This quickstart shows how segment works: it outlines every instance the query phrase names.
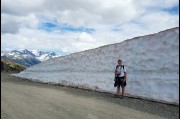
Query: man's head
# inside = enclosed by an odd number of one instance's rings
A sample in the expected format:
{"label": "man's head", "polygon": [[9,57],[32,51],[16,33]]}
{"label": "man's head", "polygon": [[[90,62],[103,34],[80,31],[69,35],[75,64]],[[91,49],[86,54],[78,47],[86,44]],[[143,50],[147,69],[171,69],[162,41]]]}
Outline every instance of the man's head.
{"label": "man's head", "polygon": [[118,62],[119,66],[120,65],[122,64],[122,60],[119,59]]}

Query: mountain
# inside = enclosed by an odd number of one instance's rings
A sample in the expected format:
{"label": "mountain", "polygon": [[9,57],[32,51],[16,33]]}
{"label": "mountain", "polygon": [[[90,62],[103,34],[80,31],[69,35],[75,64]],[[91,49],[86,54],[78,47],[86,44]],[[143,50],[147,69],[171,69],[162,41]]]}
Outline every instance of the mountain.
{"label": "mountain", "polygon": [[58,84],[67,86],[71,86],[81,88],[87,88],[93,90],[104,92],[115,93],[116,89],[114,86],[114,70],[117,63],[118,59],[121,59],[127,70],[127,84],[125,94],[127,96],[135,97],[161,102],[179,105],[179,27],[162,31],[157,33],[126,40],[122,42],[108,45],[89,50],[84,51],[75,53],[61,57],[56,58],[45,61],[44,62],[28,68],[15,76],[24,78],[45,83]]}
{"label": "mountain", "polygon": [[6,72],[20,72],[26,69],[26,67],[22,65],[21,65],[9,60],[1,59],[1,71]]}
{"label": "mountain", "polygon": [[21,51],[23,55],[25,55],[29,56],[36,57],[36,55],[32,53],[32,52],[26,49]]}
{"label": "mountain", "polygon": [[57,55],[53,52],[46,52],[35,50],[31,50],[33,51],[25,49],[23,50],[13,50],[9,52],[2,51],[1,54],[1,58],[11,60],[16,62],[27,67],[29,67],[40,63],[46,60],[60,56],[58,55]]}
{"label": "mountain", "polygon": [[31,53],[33,53],[38,60],[43,61],[53,58],[60,56],[61,55],[56,55],[56,53],[52,52],[45,52],[36,50],[32,50]]}

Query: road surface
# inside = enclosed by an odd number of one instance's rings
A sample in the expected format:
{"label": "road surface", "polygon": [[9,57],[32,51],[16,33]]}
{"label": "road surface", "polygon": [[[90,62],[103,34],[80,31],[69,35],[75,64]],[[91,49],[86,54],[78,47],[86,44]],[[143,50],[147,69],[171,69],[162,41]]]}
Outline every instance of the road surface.
{"label": "road surface", "polygon": [[[1,119],[165,119],[169,116],[163,116],[156,114],[149,113],[145,111],[135,109],[122,105],[113,103],[113,101],[123,100],[127,99],[118,99],[114,98],[109,94],[103,94],[95,92],[83,90],[67,87],[57,86],[51,85],[32,82],[27,80],[13,77],[8,75],[10,73],[1,73]],[[179,113],[178,107],[172,107],[176,109],[174,113]],[[173,118],[179,117],[179,114],[176,114]],[[109,99],[110,101],[106,101]]]}

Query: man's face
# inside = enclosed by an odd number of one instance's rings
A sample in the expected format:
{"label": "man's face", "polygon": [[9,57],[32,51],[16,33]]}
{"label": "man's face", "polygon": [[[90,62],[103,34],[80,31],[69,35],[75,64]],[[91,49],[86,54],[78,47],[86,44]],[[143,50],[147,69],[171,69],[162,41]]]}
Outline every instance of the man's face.
{"label": "man's face", "polygon": [[118,64],[121,65],[122,63],[122,61],[118,61]]}

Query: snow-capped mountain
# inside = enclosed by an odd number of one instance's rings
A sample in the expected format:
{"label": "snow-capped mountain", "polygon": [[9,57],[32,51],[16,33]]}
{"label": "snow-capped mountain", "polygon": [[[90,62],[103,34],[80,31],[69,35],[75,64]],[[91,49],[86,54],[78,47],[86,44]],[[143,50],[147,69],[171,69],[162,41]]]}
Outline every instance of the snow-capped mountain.
{"label": "snow-capped mountain", "polygon": [[37,56],[30,51],[26,49],[25,49],[21,51],[23,55],[28,56],[36,57]]}
{"label": "snow-capped mountain", "polygon": [[57,53],[51,52],[45,52],[36,50],[32,50],[31,53],[33,53],[38,60],[43,61],[47,60],[51,58],[54,58],[60,56],[60,55],[55,54]]}
{"label": "snow-capped mountain", "polygon": [[20,64],[24,65],[28,67],[39,63],[46,60],[60,56],[58,55],[57,55],[53,52],[46,52],[35,50],[30,50],[24,49],[22,50],[14,50],[9,52],[1,51],[1,58],[9,59],[14,61]]}
{"label": "snow-capped mountain", "polygon": [[138,97],[156,101],[170,103],[179,105],[179,27],[170,29],[157,33],[144,36],[138,37],[124,41],[124,42],[112,44],[93,49],[75,53],[66,56],[48,60],[41,63],[37,65],[30,67],[15,76],[46,83],[58,84],[72,86],[82,88],[88,88],[94,90],[105,92],[115,93],[116,89],[114,86],[114,69],[117,64],[117,60],[120,58],[123,62],[127,69],[127,84],[125,92],[125,95],[134,97]]}

